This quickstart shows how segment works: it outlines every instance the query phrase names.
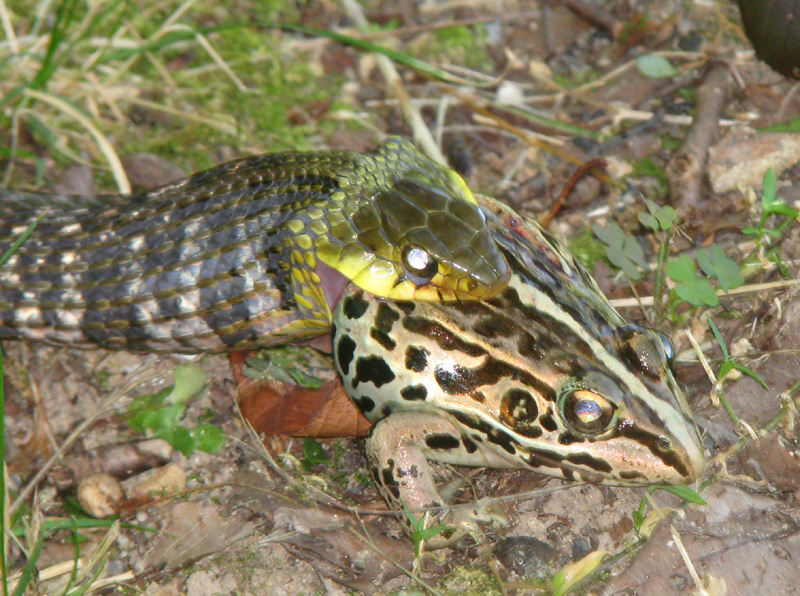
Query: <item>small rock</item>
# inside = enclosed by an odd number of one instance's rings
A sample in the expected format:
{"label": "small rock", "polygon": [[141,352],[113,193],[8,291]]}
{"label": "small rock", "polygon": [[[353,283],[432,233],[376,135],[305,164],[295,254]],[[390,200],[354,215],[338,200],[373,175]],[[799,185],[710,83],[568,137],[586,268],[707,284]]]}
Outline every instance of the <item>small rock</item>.
{"label": "small rock", "polygon": [[756,133],[749,129],[727,135],[722,141],[709,149],[708,173],[713,190],[717,193],[723,193],[738,189],[760,188],[765,171],[772,167],[777,175],[800,161],[800,135],[789,133]]}
{"label": "small rock", "polygon": [[52,187],[52,191],[57,194],[76,195],[93,195],[95,192],[93,172],[89,166],[80,164],[75,164],[65,168]]}
{"label": "small rock", "polygon": [[79,502],[86,512],[97,518],[104,518],[118,513],[118,506],[124,497],[124,491],[119,481],[111,475],[100,473],[96,473],[85,478],[79,483],[77,494]]}
{"label": "small rock", "polygon": [[528,579],[536,578],[541,579],[549,576],[568,561],[568,557],[552,546],[536,538],[529,536],[513,536],[499,540],[493,552],[501,563],[521,577]]}
{"label": "small rock", "polygon": [[136,445],[136,449],[140,452],[150,454],[162,460],[169,460],[172,453],[172,447],[165,439],[150,439],[138,442]]}
{"label": "small rock", "polygon": [[185,177],[186,173],[179,167],[160,156],[144,152],[140,153],[134,153],[125,157],[121,160],[126,173],[132,185],[147,190],[168,184]]}
{"label": "small rock", "polygon": [[148,471],[130,479],[125,482],[126,491],[128,498],[159,496],[173,494],[186,488],[186,477],[184,471],[177,465],[172,463],[165,466]]}

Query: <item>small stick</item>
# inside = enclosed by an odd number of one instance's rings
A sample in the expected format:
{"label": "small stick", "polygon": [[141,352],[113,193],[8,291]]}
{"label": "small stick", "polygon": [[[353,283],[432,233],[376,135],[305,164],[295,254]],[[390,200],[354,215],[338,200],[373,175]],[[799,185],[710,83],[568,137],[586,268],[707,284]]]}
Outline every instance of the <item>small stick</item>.
{"label": "small stick", "polygon": [[577,183],[592,170],[597,169],[603,170],[607,165],[606,159],[598,158],[586,162],[579,167],[572,175],[563,189],[558,198],[548,213],[539,218],[539,222],[542,227],[547,229],[552,221],[560,211]]}
{"label": "small stick", "polygon": [[711,65],[703,82],[697,90],[697,102],[693,123],[678,151],[673,155],[666,168],[673,204],[676,208],[681,207],[688,211],[696,211],[703,196],[703,181],[709,148],[718,136],[720,116],[730,97],[732,85],[732,79],[729,66],[721,61]]}

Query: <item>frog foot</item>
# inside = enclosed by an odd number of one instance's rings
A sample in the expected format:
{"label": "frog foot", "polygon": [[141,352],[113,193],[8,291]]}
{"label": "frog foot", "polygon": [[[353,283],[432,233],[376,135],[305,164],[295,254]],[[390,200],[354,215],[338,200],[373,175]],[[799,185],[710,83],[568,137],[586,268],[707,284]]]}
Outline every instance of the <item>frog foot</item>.
{"label": "frog foot", "polygon": [[399,412],[379,421],[367,442],[367,453],[382,495],[393,508],[406,511],[409,532],[415,540],[423,542],[428,551],[450,546],[468,536],[478,545],[485,539],[480,524],[504,525],[505,516],[502,512],[498,513],[493,506],[482,506],[478,503],[464,505],[448,506],[437,489],[428,459],[458,464],[465,463],[454,448],[449,449],[448,454],[456,457],[448,459],[441,457],[441,450],[437,448],[437,440],[457,431],[449,420],[433,413]]}

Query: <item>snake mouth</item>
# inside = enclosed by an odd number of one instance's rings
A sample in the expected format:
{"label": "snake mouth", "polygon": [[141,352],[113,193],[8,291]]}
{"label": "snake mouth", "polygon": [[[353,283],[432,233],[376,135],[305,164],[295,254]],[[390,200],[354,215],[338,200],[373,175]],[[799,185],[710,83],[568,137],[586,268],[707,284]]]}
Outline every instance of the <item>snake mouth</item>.
{"label": "snake mouth", "polygon": [[321,287],[325,297],[326,302],[330,310],[333,310],[341,298],[349,284],[352,283],[350,279],[334,268],[319,260],[316,268],[316,272],[320,279]]}

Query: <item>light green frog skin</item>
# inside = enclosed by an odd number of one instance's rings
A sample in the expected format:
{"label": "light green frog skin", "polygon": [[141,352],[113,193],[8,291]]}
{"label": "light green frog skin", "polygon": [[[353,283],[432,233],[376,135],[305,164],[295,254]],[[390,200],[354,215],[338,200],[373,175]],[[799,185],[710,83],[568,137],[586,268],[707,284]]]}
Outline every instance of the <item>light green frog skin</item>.
{"label": "light green frog skin", "polygon": [[[669,368],[674,349],[666,335],[626,322],[609,303],[588,273],[555,238],[534,223],[493,199],[479,199],[493,224],[493,235],[512,271],[510,285],[495,297],[481,302],[428,303],[382,299],[351,286],[334,311],[334,358],[348,394],[374,426],[366,450],[384,498],[395,507],[417,511],[444,507],[427,460],[459,465],[525,469],[570,480],[604,484],[637,486],[690,483],[699,477],[704,465],[703,447],[686,401]],[[471,520],[456,519],[469,529]]]}

